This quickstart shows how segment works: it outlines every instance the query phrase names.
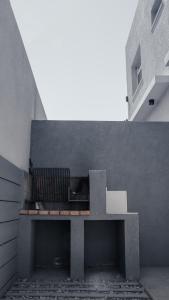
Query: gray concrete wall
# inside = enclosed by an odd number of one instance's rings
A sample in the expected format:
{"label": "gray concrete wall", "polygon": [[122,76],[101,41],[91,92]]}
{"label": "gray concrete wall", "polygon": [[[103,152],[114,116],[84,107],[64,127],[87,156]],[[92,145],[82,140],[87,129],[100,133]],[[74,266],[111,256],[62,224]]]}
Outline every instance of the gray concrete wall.
{"label": "gray concrete wall", "polygon": [[22,194],[22,189],[21,185],[22,181],[22,172],[17,168],[6,160],[0,156],[0,297],[1,297],[15,278],[17,266],[17,246],[18,224],[18,211]]}
{"label": "gray concrete wall", "polygon": [[30,146],[30,141],[31,119],[46,119],[45,113],[36,85],[25,50],[12,10],[8,0],[1,0],[0,3],[0,67],[0,134],[0,155],[1,155],[21,169],[28,170],[28,166]]}
{"label": "gray concrete wall", "polygon": [[126,190],[128,193],[128,208],[129,212],[139,212],[140,216],[140,242],[141,264],[144,266],[165,266],[169,265],[169,239],[167,229],[169,225],[168,210],[169,188],[169,141],[168,137],[169,129],[169,123],[101,122],[81,122],[33,121],[32,128],[32,136],[31,157],[34,167],[70,167],[72,176],[88,176],[88,169],[95,170],[107,170],[107,185],[109,190]]}
{"label": "gray concrete wall", "polygon": [[[163,0],[164,6],[159,20],[156,26],[152,32],[151,19],[151,11],[154,1],[155,0],[139,0],[138,6],[136,12],[131,29],[127,43],[126,48],[126,60],[127,76],[127,80],[129,103],[129,119],[135,110],[146,90],[151,81],[155,75],[165,74],[169,76],[169,67],[165,67],[164,59],[166,55],[169,50],[169,33],[168,29],[169,7],[169,0]],[[132,80],[131,69],[135,55],[137,51],[139,44],[141,48],[141,55],[143,78],[143,83],[140,87],[135,95],[133,95],[132,88]],[[165,113],[165,108],[164,111],[161,107],[162,113],[158,111],[158,117],[162,120],[166,120],[162,118]],[[159,112],[161,115],[160,117]]]}

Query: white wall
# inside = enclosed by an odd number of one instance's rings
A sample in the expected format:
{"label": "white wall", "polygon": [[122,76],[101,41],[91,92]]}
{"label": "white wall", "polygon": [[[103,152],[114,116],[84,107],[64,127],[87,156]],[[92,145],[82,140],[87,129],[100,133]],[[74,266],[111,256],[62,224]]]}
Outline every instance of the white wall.
{"label": "white wall", "polygon": [[150,115],[149,114],[145,120],[146,121],[162,121],[166,122],[165,121],[169,122],[169,87],[168,89],[161,99],[158,101],[157,105],[155,105]]}
{"label": "white wall", "polygon": [[23,44],[11,7],[8,0],[1,0],[0,3],[0,155],[7,159],[21,169],[28,170],[28,166],[30,146],[30,141],[31,119],[46,119],[46,117],[31,69]]}

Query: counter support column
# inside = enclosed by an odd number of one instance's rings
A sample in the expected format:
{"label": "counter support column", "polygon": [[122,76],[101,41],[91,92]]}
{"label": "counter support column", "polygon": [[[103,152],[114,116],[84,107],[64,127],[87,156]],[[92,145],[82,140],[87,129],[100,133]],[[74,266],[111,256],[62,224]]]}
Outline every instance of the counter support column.
{"label": "counter support column", "polygon": [[83,220],[79,218],[74,218],[76,219],[71,220],[71,279],[84,279],[84,220]]}

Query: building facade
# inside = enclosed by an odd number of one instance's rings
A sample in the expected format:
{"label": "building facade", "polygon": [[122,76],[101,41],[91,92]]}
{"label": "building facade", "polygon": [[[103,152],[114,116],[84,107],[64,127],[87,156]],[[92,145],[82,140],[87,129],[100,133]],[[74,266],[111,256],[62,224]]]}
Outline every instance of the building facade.
{"label": "building facade", "polygon": [[126,68],[127,70],[128,116],[129,121],[169,121],[169,0],[139,0],[136,12],[129,36],[126,47]]}

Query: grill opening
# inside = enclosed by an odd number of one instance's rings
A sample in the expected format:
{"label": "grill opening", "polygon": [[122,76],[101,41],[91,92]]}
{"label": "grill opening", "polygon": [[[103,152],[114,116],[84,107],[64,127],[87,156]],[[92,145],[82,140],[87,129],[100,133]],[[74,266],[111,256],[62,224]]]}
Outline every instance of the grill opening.
{"label": "grill opening", "polygon": [[88,202],[89,200],[89,178],[87,177],[71,177],[70,180],[70,201],[75,201]]}

